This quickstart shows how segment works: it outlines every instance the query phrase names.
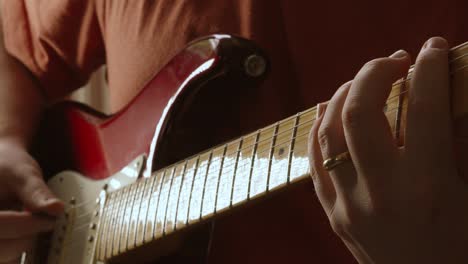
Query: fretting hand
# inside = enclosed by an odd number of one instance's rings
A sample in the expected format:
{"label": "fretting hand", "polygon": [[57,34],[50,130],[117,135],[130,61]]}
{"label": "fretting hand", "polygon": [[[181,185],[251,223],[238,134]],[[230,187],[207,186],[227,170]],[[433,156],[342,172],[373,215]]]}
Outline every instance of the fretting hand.
{"label": "fretting hand", "polygon": [[[329,219],[333,229],[344,242],[360,263],[468,263],[468,188],[462,178],[463,166],[468,168],[467,161],[456,163],[450,106],[448,55],[448,44],[443,38],[432,38],[425,43],[416,60],[414,74],[410,82],[409,99],[404,147],[397,147],[386,118],[382,110],[394,82],[407,74],[411,61],[407,52],[400,51],[387,58],[376,59],[366,64],[352,81],[342,86],[327,105],[322,105],[319,117],[311,132],[310,144],[312,176],[318,197]],[[327,171],[323,166],[323,161],[349,151],[351,160],[340,164]],[[458,156],[468,157],[466,148],[459,151]]]}

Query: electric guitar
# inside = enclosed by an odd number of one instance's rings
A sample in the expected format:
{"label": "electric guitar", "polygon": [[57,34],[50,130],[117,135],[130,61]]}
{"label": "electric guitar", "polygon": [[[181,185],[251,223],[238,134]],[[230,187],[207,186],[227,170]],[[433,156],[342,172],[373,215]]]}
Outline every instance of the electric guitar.
{"label": "electric guitar", "polygon": [[[211,120],[203,120],[201,111],[211,104],[214,109],[223,109],[216,120],[227,119],[237,111],[235,98],[241,95],[236,91],[225,86],[235,86],[249,89],[260,85],[269,71],[269,63],[266,55],[249,41],[226,35],[213,35],[193,42],[169,62],[167,66],[154,77],[128,106],[115,115],[106,116],[78,103],[66,102],[55,105],[44,116],[33,150],[46,176],[53,176],[48,183],[53,192],[66,203],[64,214],[59,217],[52,235],[40,239],[33,258],[28,259],[33,263],[66,264],[113,263],[161,261],[180,251],[189,240],[195,241],[192,246],[210,238],[192,239],[197,233],[219,216],[268,197],[281,190],[291,189],[297,183],[309,180],[309,165],[307,151],[308,134],[316,115],[316,109],[312,108],[253,132],[236,138],[236,126],[229,127],[221,123],[215,125],[223,130],[224,137],[202,142],[196,138],[213,138],[218,131],[208,131],[201,128]],[[468,97],[467,44],[452,49],[450,54],[454,112],[455,118],[468,111],[461,100]],[[395,83],[384,110],[397,140],[403,139],[407,100],[406,93],[412,73],[411,69],[407,78]],[[198,259],[191,253],[182,254],[177,263],[202,263],[208,253],[204,251]],[[232,90],[228,97],[233,103],[217,100],[222,95],[226,98],[226,90]],[[176,151],[173,146],[186,146]],[[348,263],[354,261],[348,256]],[[208,144],[217,144],[210,148]]]}

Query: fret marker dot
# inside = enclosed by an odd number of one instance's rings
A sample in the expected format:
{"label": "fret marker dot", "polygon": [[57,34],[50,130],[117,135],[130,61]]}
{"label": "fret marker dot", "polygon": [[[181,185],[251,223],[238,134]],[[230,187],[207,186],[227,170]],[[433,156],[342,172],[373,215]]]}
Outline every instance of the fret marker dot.
{"label": "fret marker dot", "polygon": [[283,155],[285,151],[284,152],[284,148],[280,148],[278,153],[279,155]]}

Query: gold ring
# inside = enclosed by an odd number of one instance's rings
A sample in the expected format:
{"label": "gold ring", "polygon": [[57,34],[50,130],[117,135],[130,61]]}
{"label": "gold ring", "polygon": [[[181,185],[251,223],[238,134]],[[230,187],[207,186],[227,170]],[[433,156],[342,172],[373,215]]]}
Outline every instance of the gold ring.
{"label": "gold ring", "polygon": [[323,166],[325,170],[329,171],[339,165],[350,160],[351,158],[350,153],[347,151],[333,157],[327,159],[323,162]]}

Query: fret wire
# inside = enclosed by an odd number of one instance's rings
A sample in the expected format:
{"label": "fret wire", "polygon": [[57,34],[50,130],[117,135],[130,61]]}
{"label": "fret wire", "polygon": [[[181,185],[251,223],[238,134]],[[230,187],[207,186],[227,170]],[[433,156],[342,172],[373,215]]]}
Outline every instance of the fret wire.
{"label": "fret wire", "polygon": [[133,249],[136,243],[136,242],[138,219],[140,212],[142,204],[141,202],[144,194],[144,191],[148,182],[146,179],[140,179],[138,184],[137,185],[137,191],[135,201],[132,210],[131,220],[130,224],[128,241],[127,242],[127,248],[129,249]]}
{"label": "fret wire", "polygon": [[109,211],[110,211],[108,219],[108,227],[106,232],[107,238],[106,237],[105,254],[105,258],[107,259],[112,251],[113,239],[116,234],[112,231],[113,227],[114,217],[116,213],[116,208],[119,202],[117,197],[119,193],[114,193],[113,198],[113,204],[110,208]]}
{"label": "fret wire", "polygon": [[[75,241],[73,242],[77,242],[79,241]],[[71,242],[70,244],[72,244]]]}
{"label": "fret wire", "polygon": [[110,240],[110,242],[108,250],[106,250],[106,258],[112,257],[113,250],[114,246],[114,240],[118,241],[119,239],[115,238],[121,234],[117,231],[117,222],[120,211],[121,205],[123,203],[121,193],[123,192],[116,192],[114,197],[115,197],[119,200],[117,204],[115,205],[114,206],[114,211],[116,211],[112,213],[112,218],[111,227],[115,227],[111,229],[113,229],[112,236]]}
{"label": "fret wire", "polygon": [[[468,64],[463,64],[462,66],[450,72],[450,75],[453,75],[458,72],[467,68],[468,66]],[[81,207],[82,206],[86,204],[92,203],[94,202],[94,198],[93,200],[84,201],[84,202],[77,204],[75,208]],[[412,67],[414,67],[414,65],[412,65],[410,69],[410,71],[405,79],[405,81],[407,81],[411,80],[410,74],[411,75],[412,75],[411,70],[412,72]],[[400,80],[393,84],[392,87],[394,87],[400,84],[401,84],[402,80]],[[300,113],[303,114],[307,111],[310,111],[315,110],[315,107],[313,107]],[[456,61],[458,57],[449,62],[452,64]],[[456,49],[451,49],[452,53],[454,51],[457,51],[458,48],[462,48],[463,47],[459,47]],[[468,53],[464,53],[462,56],[458,56],[461,58],[466,56],[465,55]],[[397,97],[406,92],[404,92],[395,96],[398,96]],[[393,98],[388,98],[388,100],[392,99]],[[64,211],[67,212],[69,211]]]}
{"label": "fret wire", "polygon": [[153,236],[155,225],[157,214],[157,210],[159,201],[160,191],[162,187],[162,183],[164,179],[164,170],[159,170],[153,177],[155,178],[154,181],[149,202],[149,207],[148,205],[149,211],[146,220],[147,224],[146,225],[144,237],[144,242],[148,242],[153,240]]}
{"label": "fret wire", "polygon": [[[468,66],[466,65],[462,67],[457,69],[456,72],[459,72],[457,71],[462,70],[466,68]],[[402,97],[400,96],[404,94],[407,92],[403,92],[396,96],[399,96],[398,100],[399,99]],[[80,206],[87,203],[89,202],[83,202],[78,205],[79,206]],[[296,126],[293,128],[296,132],[297,131],[297,127]],[[397,111],[400,111],[401,108],[399,107],[398,106]],[[408,78],[404,81],[406,81],[410,80],[410,78]],[[294,140],[294,144],[295,142],[297,140]],[[237,157],[239,153],[238,151],[237,155]],[[453,72],[450,73],[453,74]],[[297,139],[297,137],[294,138]],[[103,231],[103,229],[100,230]],[[103,237],[101,236],[100,236],[101,238]],[[288,178],[289,180],[289,175]],[[232,199],[232,194],[231,197]],[[389,99],[391,99],[390,97]],[[232,202],[231,203],[232,205]]]}
{"label": "fret wire", "polygon": [[[389,100],[395,99],[399,99],[402,97],[400,96],[406,93],[406,91],[399,93],[398,95],[394,96],[396,98],[389,98]],[[84,203],[81,203],[77,206],[83,206],[81,205],[86,204],[86,202],[82,202]],[[313,108],[311,109],[307,110],[310,111],[314,110],[314,108]],[[392,86],[395,86],[399,83],[397,83]],[[407,81],[411,79],[409,79],[409,78],[405,80]],[[299,114],[301,114],[305,113],[303,112],[301,113]],[[401,81],[400,84],[402,83]],[[83,215],[79,216],[80,217]],[[462,68],[464,68],[463,66]],[[294,129],[296,129],[295,127]]]}
{"label": "fret wire", "polygon": [[100,255],[101,259],[105,259],[106,255],[107,244],[109,232],[108,233],[110,222],[109,224],[110,219],[109,215],[112,215],[113,206],[115,201],[114,200],[115,193],[110,193],[107,202],[108,200],[108,210],[106,210],[106,215],[103,217],[104,221],[104,227],[103,232],[101,238],[102,238],[101,249],[101,253]]}
{"label": "fret wire", "polygon": [[162,234],[163,236],[166,232],[166,227],[167,219],[169,204],[170,194],[172,190],[174,180],[177,166],[174,166],[171,174],[171,178],[169,188],[167,192],[167,198],[165,212],[162,228]]}
{"label": "fret wire", "polygon": [[208,164],[211,159],[212,151],[201,153],[198,163],[197,171],[194,175],[193,186],[190,203],[189,216],[189,223],[196,221],[201,218],[201,213],[203,198],[204,189],[204,185],[208,168]]}
{"label": "fret wire", "polygon": [[[304,124],[300,124],[298,127],[300,127],[305,125],[309,123],[311,122],[309,121],[314,121],[314,119],[310,119],[312,120],[305,121]],[[290,132],[290,130],[287,130],[287,132]],[[229,167],[224,167],[226,168],[222,168],[225,169]],[[297,129],[297,126],[296,128],[292,128],[294,129]],[[259,142],[260,144],[260,141]]]}
{"label": "fret wire", "polygon": [[186,221],[185,225],[188,225],[189,223],[190,216],[191,202],[194,185],[196,174],[197,176],[199,162],[200,160],[200,156],[199,154],[196,158],[196,162],[195,163],[193,176],[190,190],[189,194],[189,198],[187,202],[187,214]]}
{"label": "fret wire", "polygon": [[[305,110],[297,114],[306,114],[310,112],[315,110],[316,107],[312,107],[312,108]],[[193,158],[202,154],[197,154],[183,160],[176,163],[173,165],[178,165],[176,164],[184,162],[187,160],[191,158]],[[79,207],[89,203],[94,202],[94,200],[88,200],[88,201],[78,204],[77,207]],[[286,118],[278,122],[281,122],[279,123],[287,121],[290,119],[294,118],[294,116],[293,116]],[[117,192],[121,190],[119,189],[112,192]],[[273,125],[270,125],[270,126],[265,127],[264,129],[269,127]],[[147,178],[143,179],[146,180],[146,179]],[[270,139],[265,139],[268,140]],[[311,121],[313,121],[312,119]],[[272,124],[274,125],[276,124]],[[286,130],[285,132],[287,132]],[[233,141],[235,141],[234,139]]]}
{"label": "fret wire", "polygon": [[[303,134],[299,136],[298,137],[306,136],[305,135],[307,134]],[[282,144],[286,144],[289,142],[285,142]],[[304,149],[299,149],[302,150]],[[305,139],[304,137],[303,139]],[[81,227],[83,227],[82,225]]]}
{"label": "fret wire", "polygon": [[295,118],[293,128],[292,134],[291,141],[288,158],[288,166],[287,179],[287,183],[290,183],[291,173],[291,163],[294,149],[296,144],[295,145],[296,141],[295,139],[297,134],[297,128],[299,124],[299,122],[300,114],[298,113]]}
{"label": "fret wire", "polygon": [[[115,256],[119,253],[120,245],[120,235],[125,215],[125,213],[124,215],[125,209],[121,210],[119,210],[119,216],[117,228],[118,230],[117,235],[118,236],[114,238],[113,244],[114,242],[112,255]],[[128,196],[130,192],[130,187],[126,186],[121,189],[122,191],[122,200],[121,204],[124,204],[123,208],[127,208]]]}
{"label": "fret wire", "polygon": [[[231,200],[231,205],[230,208],[232,208],[238,205],[242,204],[243,203],[239,203],[239,202],[235,204],[232,203],[232,202]],[[296,149],[299,150],[305,150],[307,149],[305,145],[303,148]],[[297,179],[299,180],[303,178],[299,176]],[[250,194],[248,193],[247,197],[250,197]],[[287,185],[291,184],[291,182],[288,182]],[[288,164],[289,167],[292,164]],[[302,135],[305,136],[305,134]],[[246,200],[248,200],[247,198]]]}
{"label": "fret wire", "polygon": [[[167,190],[167,196],[164,192],[163,194],[164,187],[165,186],[161,186],[161,194],[159,199],[159,203],[158,207],[161,207],[161,196],[163,199],[164,205],[162,205],[166,208],[163,208],[164,215],[160,218],[162,221],[160,227],[161,225],[161,236],[165,235],[164,234],[164,229],[166,224],[167,208],[169,200],[169,195],[171,191],[172,183],[172,182],[174,179],[175,167],[172,167],[171,170],[171,175],[168,177],[172,177],[169,180],[169,186]],[[157,236],[159,230],[157,229],[155,229],[154,234],[155,234],[155,238],[159,238]],[[162,197],[162,196],[163,195],[168,197]],[[158,213],[159,215],[159,211],[158,209]],[[164,185],[164,180],[163,183]],[[156,227],[158,226],[157,224]]]}
{"label": "fret wire", "polygon": [[232,194],[232,187],[234,183],[233,181],[234,177],[234,170],[236,169],[226,172],[226,168],[233,167],[235,168],[235,166],[237,159],[237,150],[239,150],[239,146],[242,139],[238,139],[228,143],[224,155],[222,168],[222,172],[219,179],[218,186],[216,201],[216,211],[221,211],[226,209],[230,206],[229,201],[230,203],[230,198]]}
{"label": "fret wire", "polygon": [[[295,137],[301,140],[302,141],[308,138],[306,137],[307,133],[306,133],[302,134],[302,135]],[[307,149],[307,147],[304,143],[301,148],[294,150],[297,151],[303,151]],[[72,242],[79,242],[77,241],[73,241],[71,242],[66,244],[66,246],[73,244],[75,244]],[[304,178],[302,177],[298,177],[299,178],[296,178],[300,180]],[[234,206],[232,205],[228,208],[232,208]],[[304,155],[307,155],[305,152]],[[291,165],[290,163],[289,166]],[[288,185],[290,184],[289,182]]]}
{"label": "fret wire", "polygon": [[207,167],[206,170],[205,176],[203,182],[202,195],[200,201],[200,214],[199,218],[201,219],[202,218],[203,210],[202,212],[203,208],[204,196],[205,196],[206,184],[208,176],[210,166],[212,159],[214,149],[210,150],[210,153],[208,158],[208,162],[206,166]]}
{"label": "fret wire", "polygon": [[[305,110],[304,112],[300,113],[298,114],[300,115],[304,115],[302,114],[306,112]],[[283,133],[290,132],[288,131],[284,131]],[[314,119],[309,120],[312,121],[314,121]],[[314,109],[309,109],[312,110]],[[310,111],[307,111],[307,113],[308,112]],[[295,129],[294,127],[293,129]],[[267,138],[266,140],[268,140]],[[293,117],[294,119],[294,116]]]}
{"label": "fret wire", "polygon": [[172,180],[171,187],[168,198],[166,213],[165,225],[164,230],[164,234],[165,234],[175,231],[175,224],[177,212],[176,213],[178,202],[178,198],[179,200],[181,185],[182,187],[183,174],[185,170],[186,163],[180,163],[175,166],[174,173]]}
{"label": "fret wire", "polygon": [[220,167],[218,175],[218,179],[215,194],[214,208],[214,212],[215,214],[217,210],[218,200],[217,198],[219,194],[219,187],[221,179],[221,176],[223,172],[224,163],[227,150],[228,146],[228,143],[226,143],[224,147],[224,148],[221,161]]}
{"label": "fret wire", "polygon": [[167,167],[163,169],[163,175],[161,179],[160,187],[158,193],[158,199],[155,216],[153,225],[154,225],[152,237],[153,240],[156,239],[157,225],[159,215],[159,211],[161,199],[164,182],[166,177],[168,167],[167,169]]}
{"label": "fret wire", "polygon": [[186,176],[186,172],[188,161],[189,160],[185,160],[184,167],[182,174],[181,184],[180,185],[177,201],[176,208],[175,219],[174,226],[174,230],[177,230],[177,222],[179,210],[179,206],[181,194],[182,188],[183,187]]}
{"label": "fret wire", "polygon": [[[295,129],[300,128],[310,124],[313,121],[315,121],[315,118],[312,118],[312,119],[305,121],[304,122],[304,123],[299,124],[296,128],[292,128]],[[397,110],[396,106],[395,108],[393,108],[389,110],[387,110],[386,114],[388,114],[392,113],[392,112]],[[242,147],[241,151],[247,149],[247,147],[243,148]],[[251,147],[255,145],[256,144],[251,144],[253,145],[248,145]],[[292,131],[292,129],[290,130],[288,130],[288,132]],[[406,107],[401,108],[404,109],[406,109]],[[265,141],[260,141],[263,142]],[[244,167],[245,169],[245,166]]]}
{"label": "fret wire", "polygon": [[276,141],[278,133],[280,122],[277,122],[274,129],[274,134],[272,140],[270,149],[268,166],[267,175],[267,180],[266,191],[268,192],[270,184],[270,180],[271,176],[270,175],[271,173],[272,161],[275,149]]}
{"label": "fret wire", "polygon": [[122,231],[120,235],[119,249],[119,253],[123,253],[126,252],[127,248],[126,246],[128,241],[128,234],[130,218],[131,214],[131,210],[133,206],[135,199],[137,185],[135,184],[131,184],[131,189],[130,187],[129,193],[127,197],[127,200],[124,217],[122,223]]}
{"label": "fret wire", "polygon": [[[304,126],[309,124],[310,122],[315,120],[314,118],[313,120],[309,120],[304,122],[304,124],[300,124],[298,127]],[[243,150],[247,150],[248,149],[247,147],[243,147],[239,153],[243,151]],[[250,165],[246,164],[240,167],[243,168],[245,168]],[[248,145],[251,147],[255,145],[256,144],[250,144],[252,145]],[[291,131],[290,129],[289,131]],[[236,166],[238,166],[237,164]]]}
{"label": "fret wire", "polygon": [[252,174],[254,169],[255,159],[256,154],[258,145],[259,138],[261,130],[258,130],[256,133],[255,138],[255,142],[253,147],[253,151],[251,160],[249,176],[248,180],[247,199],[248,200],[250,199],[249,192],[250,194]]}
{"label": "fret wire", "polygon": [[[283,133],[288,132],[289,132],[294,129],[298,130],[296,129],[299,127],[301,127],[309,124],[310,122],[315,120],[314,118],[309,120],[308,120],[301,124],[297,125],[297,127],[291,129],[283,132]],[[394,108],[388,111],[387,112],[387,113],[391,113],[392,111],[397,109],[398,108]],[[243,148],[240,150],[244,150],[247,148]],[[263,141],[259,141],[259,143],[261,142],[265,142]],[[255,144],[250,145],[252,146]],[[303,115],[298,115],[301,116]],[[225,169],[227,168],[222,168]],[[236,150],[235,152],[237,152]]]}
{"label": "fret wire", "polygon": [[[296,127],[291,128],[291,130],[295,129],[297,130],[297,127],[303,126],[313,121],[315,121],[315,118],[313,118],[305,122],[303,123],[305,124],[296,125]],[[298,115],[301,116],[308,113],[312,110],[315,108],[313,108],[306,111],[302,112],[299,113],[294,116],[293,116],[289,118],[293,118]],[[394,111],[395,110],[397,110],[397,108],[393,108],[393,109],[388,110],[384,113],[388,114]],[[241,147],[241,149],[229,154],[232,154],[236,152],[238,153],[243,150]],[[85,214],[78,216],[78,218],[88,214],[90,213],[85,213]],[[288,131],[284,131],[283,133],[289,132],[290,130],[286,130]],[[120,191],[121,189],[117,190],[115,191]],[[186,161],[185,159],[184,162]],[[157,173],[156,171],[155,173]]]}
{"label": "fret wire", "polygon": [[144,234],[146,229],[147,219],[149,209],[149,205],[153,187],[155,181],[155,177],[151,177],[146,179],[141,179],[147,181],[145,185],[144,194],[142,195],[146,198],[141,201],[141,207],[140,212],[138,218],[137,228],[136,235],[136,246],[138,246],[144,243]]}
{"label": "fret wire", "polygon": [[177,215],[176,228],[179,228],[179,226],[184,227],[187,223],[191,194],[193,188],[193,184],[196,168],[198,164],[199,156],[198,157],[192,158],[187,160],[187,166],[185,171],[184,180],[181,192],[181,196],[179,199],[178,211]]}
{"label": "fret wire", "polygon": [[[300,135],[295,137],[296,141],[296,143],[302,142],[300,143],[302,143],[308,140],[308,133],[304,133]],[[302,147],[294,149],[296,150],[294,151],[302,151],[307,150],[307,144],[303,144]]]}
{"label": "fret wire", "polygon": [[206,177],[208,169],[208,164],[210,163],[212,155],[212,151],[208,151],[200,155],[197,168],[197,172],[194,174],[193,185],[190,203],[189,218],[189,223],[196,221],[201,218],[201,213],[203,202],[203,198],[205,189]]}
{"label": "fret wire", "polygon": [[116,222],[120,207],[120,205],[122,202],[121,196],[121,192],[115,192],[114,195],[114,199],[116,199],[117,200],[114,205],[112,210],[111,211],[110,227],[112,230],[112,232],[108,232],[108,241],[106,249],[106,258],[110,258],[112,255],[112,251],[115,237],[119,235],[115,227],[116,226]]}
{"label": "fret wire", "polygon": [[243,144],[244,138],[242,137],[239,142],[239,144],[236,155],[236,161],[234,165],[233,179],[232,180],[231,191],[229,208],[232,207],[233,203],[234,190],[235,182],[237,174],[237,170],[238,166],[239,158],[241,151],[242,146]]}
{"label": "fret wire", "polygon": [[226,152],[227,144],[226,144],[212,150],[211,159],[210,163],[207,170],[207,175],[205,179],[203,199],[202,200],[201,214],[201,218],[207,217],[215,212],[216,208],[217,189],[219,184],[220,178],[220,174],[222,170],[222,166],[225,152]]}
{"label": "fret wire", "polygon": [[[290,142],[285,142],[276,146],[280,146],[280,145],[289,143]],[[305,136],[307,134],[303,134],[297,137]],[[82,225],[81,227],[83,227]]]}
{"label": "fret wire", "polygon": [[[302,141],[307,139],[307,134],[309,133],[304,133],[300,135],[294,137],[295,139],[299,139],[300,138],[301,140],[300,141]],[[294,150],[297,151],[301,150],[301,151],[305,150],[307,146],[305,145],[302,146],[304,147]],[[278,145],[284,144],[286,144],[289,142],[285,141],[287,142],[284,142]],[[291,166],[291,163],[289,163],[289,166]],[[299,142],[299,140],[298,141],[295,143]],[[231,206],[229,207],[232,207],[232,203]]]}
{"label": "fret wire", "polygon": [[[110,213],[110,210],[105,210],[101,213],[103,214],[101,217],[102,225],[102,229],[100,230],[99,237],[99,246],[97,249],[97,256],[98,256],[100,260],[104,260],[105,256],[105,243],[106,237],[105,230],[107,226],[107,221],[106,221],[108,213]],[[109,206],[111,201],[112,194],[109,194],[108,199],[106,199],[106,204],[105,208]]]}
{"label": "fret wire", "polygon": [[110,212],[107,219],[105,220],[109,223],[108,224],[106,231],[106,235],[105,252],[105,258],[107,259],[112,249],[112,243],[113,235],[115,235],[115,233],[111,231],[113,228],[112,224],[113,222],[114,215],[116,212],[116,206],[119,202],[117,198],[118,194],[119,193],[114,193],[112,198],[113,200],[112,205],[109,210]]}

